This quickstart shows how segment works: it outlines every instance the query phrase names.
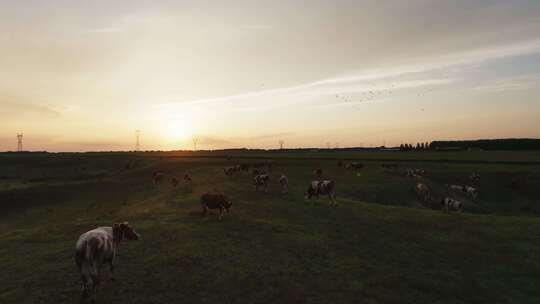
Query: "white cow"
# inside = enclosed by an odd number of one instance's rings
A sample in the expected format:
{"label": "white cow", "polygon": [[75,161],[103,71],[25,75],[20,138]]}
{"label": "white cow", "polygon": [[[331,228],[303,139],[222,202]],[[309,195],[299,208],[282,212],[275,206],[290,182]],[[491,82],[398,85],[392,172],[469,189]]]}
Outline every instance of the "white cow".
{"label": "white cow", "polygon": [[90,297],[92,302],[95,302],[97,289],[101,282],[105,265],[108,265],[111,276],[114,269],[113,264],[120,242],[124,240],[136,240],[140,237],[131,226],[126,222],[118,224],[114,224],[113,227],[99,227],[82,234],[76,243],[75,252],[75,261],[81,276],[82,284],[83,297]]}

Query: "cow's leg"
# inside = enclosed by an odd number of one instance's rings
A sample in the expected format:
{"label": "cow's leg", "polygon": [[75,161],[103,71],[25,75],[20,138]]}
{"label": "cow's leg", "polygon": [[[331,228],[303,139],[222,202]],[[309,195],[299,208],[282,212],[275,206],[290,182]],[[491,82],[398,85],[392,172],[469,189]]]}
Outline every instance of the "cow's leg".
{"label": "cow's leg", "polygon": [[82,298],[88,298],[89,294],[89,289],[88,291],[89,285],[89,283],[85,275],[81,275],[82,286],[81,287],[82,294]]}
{"label": "cow's leg", "polygon": [[206,217],[208,212],[208,207],[206,205],[202,205],[203,213],[203,217]]}

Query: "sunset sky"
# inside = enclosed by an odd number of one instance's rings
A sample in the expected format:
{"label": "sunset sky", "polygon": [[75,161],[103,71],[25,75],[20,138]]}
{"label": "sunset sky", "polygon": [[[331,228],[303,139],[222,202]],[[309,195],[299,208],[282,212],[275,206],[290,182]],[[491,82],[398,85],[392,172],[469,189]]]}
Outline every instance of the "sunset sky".
{"label": "sunset sky", "polygon": [[199,149],[238,148],[276,148],[282,139],[286,147],[367,146],[434,140],[518,137],[540,137],[540,0],[479,0],[347,1],[152,1],[0,0],[0,151],[16,150],[16,132],[24,132],[24,150],[72,151],[129,150],[134,148],[135,130],[141,130],[141,149],[192,149],[192,136],[199,138]]}

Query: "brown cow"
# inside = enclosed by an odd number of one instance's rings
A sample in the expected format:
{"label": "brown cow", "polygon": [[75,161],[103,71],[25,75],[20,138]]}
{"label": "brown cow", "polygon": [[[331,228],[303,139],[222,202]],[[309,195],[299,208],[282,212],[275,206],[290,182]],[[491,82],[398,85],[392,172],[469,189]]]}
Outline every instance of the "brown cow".
{"label": "brown cow", "polygon": [[201,203],[203,210],[203,216],[206,216],[209,209],[220,209],[219,216],[220,221],[224,210],[229,214],[232,203],[228,197],[223,194],[216,194],[206,193],[201,196]]}
{"label": "brown cow", "polygon": [[164,173],[160,171],[154,171],[152,175],[152,180],[153,184],[158,184],[164,177]]}
{"label": "brown cow", "polygon": [[170,182],[175,189],[179,184],[180,182],[178,178],[174,177],[172,177],[171,179],[170,177]]}
{"label": "brown cow", "polygon": [[431,197],[431,196],[429,187],[426,184],[422,183],[417,183],[415,187],[415,191],[418,196],[422,201],[428,203]]}

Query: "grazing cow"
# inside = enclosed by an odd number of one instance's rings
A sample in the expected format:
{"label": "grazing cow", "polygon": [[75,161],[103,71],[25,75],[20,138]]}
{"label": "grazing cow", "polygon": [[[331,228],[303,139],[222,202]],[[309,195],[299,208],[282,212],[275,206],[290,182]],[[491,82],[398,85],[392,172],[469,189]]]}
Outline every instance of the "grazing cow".
{"label": "grazing cow", "polygon": [[450,184],[451,185],[445,185],[452,190],[461,192],[462,193],[474,200],[475,199],[477,198],[478,194],[477,189],[473,187],[469,186],[466,186]]}
{"label": "grazing cow", "polygon": [[279,179],[279,183],[280,183],[282,189],[282,193],[288,193],[288,178],[283,174],[282,174]]}
{"label": "grazing cow", "polygon": [[254,176],[266,174],[266,173],[267,172],[262,169],[253,169],[252,172],[252,176]]}
{"label": "grazing cow", "polygon": [[421,169],[406,169],[406,175],[407,177],[420,178],[424,176],[425,174],[425,170]]}
{"label": "grazing cow", "polygon": [[201,203],[203,211],[203,216],[206,216],[209,209],[219,209],[219,218],[221,221],[224,209],[228,214],[232,205],[231,200],[223,194],[216,194],[206,193],[201,196]]}
{"label": "grazing cow", "polygon": [[102,272],[105,265],[109,266],[110,275],[112,275],[114,270],[113,262],[119,246],[120,242],[126,240],[136,240],[140,237],[131,226],[126,222],[118,224],[114,224],[113,227],[99,227],[89,231],[81,235],[76,243],[75,252],[75,262],[80,273],[82,281],[82,291],[85,298],[89,296],[93,302],[95,302],[97,289],[99,286],[104,273]]}
{"label": "grazing cow", "polygon": [[360,163],[352,162],[354,163],[349,163],[345,165],[345,168],[349,170],[360,170],[364,168],[364,165]]}
{"label": "grazing cow", "polygon": [[469,179],[473,182],[479,182],[480,178],[480,174],[475,172],[473,172],[469,177]]}
{"label": "grazing cow", "polygon": [[174,177],[170,178],[170,181],[173,187],[175,188],[179,185],[180,181],[177,177]]}
{"label": "grazing cow", "polygon": [[153,184],[158,184],[164,177],[164,173],[160,171],[155,171],[157,172],[153,172],[152,177]]}
{"label": "grazing cow", "polygon": [[314,195],[318,199],[320,195],[328,195],[331,204],[338,204],[336,200],[335,191],[335,182],[330,180],[325,180],[321,181],[312,181],[308,187],[304,195],[305,199],[311,199]]}
{"label": "grazing cow", "polygon": [[428,203],[431,197],[431,196],[429,187],[426,184],[422,183],[417,183],[415,187],[415,191],[418,196],[422,201]]}
{"label": "grazing cow", "polygon": [[460,202],[454,199],[449,197],[444,197],[446,198],[441,199],[441,208],[442,210],[447,212],[449,211],[453,211],[462,212],[463,210],[463,204]]}
{"label": "grazing cow", "polygon": [[235,169],[234,167],[227,167],[223,169],[226,176],[231,177],[232,177],[233,173],[234,173]]}
{"label": "grazing cow", "polygon": [[313,171],[313,172],[315,176],[316,177],[320,179],[323,173],[323,172],[321,168],[318,168]]}
{"label": "grazing cow", "polygon": [[266,192],[267,190],[267,188],[270,177],[266,174],[259,174],[261,175],[256,175],[253,179],[253,184],[255,188],[255,191],[258,191],[261,186],[263,187]]}

